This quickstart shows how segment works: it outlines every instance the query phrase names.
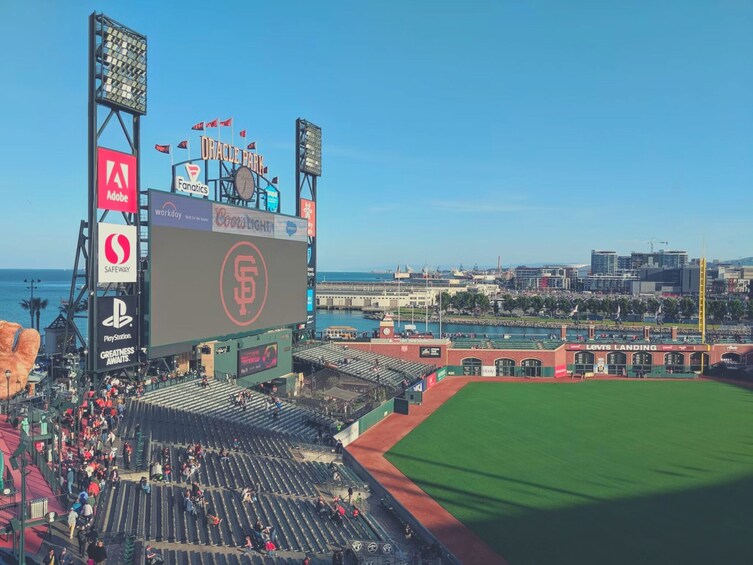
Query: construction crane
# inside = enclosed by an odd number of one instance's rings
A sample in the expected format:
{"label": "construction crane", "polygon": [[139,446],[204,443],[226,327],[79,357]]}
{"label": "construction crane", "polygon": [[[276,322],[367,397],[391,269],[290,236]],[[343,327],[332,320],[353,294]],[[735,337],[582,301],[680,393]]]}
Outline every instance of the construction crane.
{"label": "construction crane", "polygon": [[669,242],[665,241],[656,241],[652,239],[646,242],[650,245],[650,252],[653,253],[654,251],[654,244],[660,244],[669,245]]}

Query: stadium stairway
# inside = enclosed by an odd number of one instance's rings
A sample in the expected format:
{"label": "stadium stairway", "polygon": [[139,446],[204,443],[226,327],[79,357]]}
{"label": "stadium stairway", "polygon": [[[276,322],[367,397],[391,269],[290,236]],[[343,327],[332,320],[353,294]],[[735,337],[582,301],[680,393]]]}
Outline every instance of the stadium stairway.
{"label": "stadium stairway", "polygon": [[312,442],[317,435],[317,423],[329,426],[333,423],[324,419],[320,415],[284,402],[277,419],[273,418],[273,411],[268,408],[268,396],[257,392],[250,391],[251,397],[245,410],[231,404],[230,396],[247,389],[225,382],[211,381],[210,387],[203,389],[199,388],[197,380],[153,391],[144,395],[139,402],[161,406],[165,406],[199,415],[204,415],[238,424],[242,424],[256,428],[286,434],[299,440]]}

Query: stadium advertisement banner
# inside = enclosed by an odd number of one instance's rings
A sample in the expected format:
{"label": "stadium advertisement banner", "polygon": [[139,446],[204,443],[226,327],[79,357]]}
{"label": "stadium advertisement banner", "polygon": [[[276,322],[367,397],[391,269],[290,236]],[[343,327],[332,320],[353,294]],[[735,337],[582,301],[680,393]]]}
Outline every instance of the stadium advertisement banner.
{"label": "stadium advertisement banner", "polygon": [[307,233],[308,237],[316,237],[316,203],[311,200],[300,198],[300,205],[301,217],[306,219],[307,223]]}
{"label": "stadium advertisement banner", "polygon": [[439,382],[444,379],[447,375],[447,367],[442,367],[437,370],[436,374],[436,378],[437,382]]}
{"label": "stadium advertisement banner", "polygon": [[267,197],[267,211],[274,213],[279,212],[279,192],[271,187],[267,187],[266,191]]}
{"label": "stadium advertisement banner", "polygon": [[357,439],[359,436],[359,422],[354,422],[354,423],[337,433],[334,438],[342,442],[344,447]]}
{"label": "stadium advertisement banner", "polygon": [[567,366],[565,365],[557,365],[555,368],[555,377],[563,377],[567,375]]}
{"label": "stadium advertisement banner", "polygon": [[253,209],[249,209],[222,204],[212,203],[212,230],[219,233],[225,233],[248,236],[275,238],[275,215]]}
{"label": "stadium advertisement banner", "polygon": [[441,358],[441,347],[421,346],[419,348],[419,358]]}
{"label": "stadium advertisement banner", "polygon": [[314,311],[314,305],[315,301],[314,294],[314,290],[312,289],[307,289],[307,297],[306,304],[307,312],[310,312],[309,313]]}
{"label": "stadium advertisement banner", "polygon": [[130,213],[136,213],[138,209],[137,166],[136,156],[105,148],[97,147],[97,193],[98,207],[102,209]]}
{"label": "stadium advertisement banner", "polygon": [[150,349],[248,333],[252,331],[301,323],[306,319],[306,243],[265,237],[251,237],[247,234],[219,233],[152,225],[150,231],[150,273],[149,288],[150,310]]}
{"label": "stadium advertisement banner", "polygon": [[150,223],[152,227],[159,226],[208,231],[212,230],[212,205],[210,201],[204,199],[181,196],[172,193],[150,190],[149,195],[149,211]]}
{"label": "stadium advertisement banner", "polygon": [[421,381],[412,386],[409,390],[417,392],[423,392],[424,388],[424,382],[422,379]]}
{"label": "stadium advertisement banner", "polygon": [[427,376],[424,380],[425,386],[425,390],[428,390],[437,383],[437,376],[436,372],[434,372]]}
{"label": "stadium advertisement banner", "polygon": [[104,223],[98,223],[98,279],[100,283],[132,283],[137,281],[137,230],[135,226]]}
{"label": "stadium advertisement banner", "polygon": [[306,229],[306,222],[304,219],[288,216],[278,214],[273,216],[275,221],[274,237],[281,239],[286,239],[294,241],[303,242],[307,242]]}
{"label": "stadium advertisement banner", "polygon": [[278,362],[278,344],[277,342],[244,349],[238,351],[238,377],[246,377],[276,367]]}
{"label": "stadium advertisement banner", "polygon": [[97,344],[97,357],[96,364],[97,370],[109,370],[138,364],[138,355],[137,351],[138,343],[137,336],[138,326],[136,314],[136,296],[107,296],[97,298],[97,319],[99,340]]}
{"label": "stadium advertisement banner", "polygon": [[492,377],[496,376],[496,366],[492,365],[491,366],[485,365],[483,365],[481,369],[481,376],[484,377]]}
{"label": "stadium advertisement banner", "polygon": [[708,346],[700,344],[629,344],[621,343],[617,344],[601,343],[578,343],[576,344],[567,344],[566,349],[569,351],[578,351],[582,350],[591,351],[631,351],[635,352],[642,351],[650,352],[661,351],[708,351]]}

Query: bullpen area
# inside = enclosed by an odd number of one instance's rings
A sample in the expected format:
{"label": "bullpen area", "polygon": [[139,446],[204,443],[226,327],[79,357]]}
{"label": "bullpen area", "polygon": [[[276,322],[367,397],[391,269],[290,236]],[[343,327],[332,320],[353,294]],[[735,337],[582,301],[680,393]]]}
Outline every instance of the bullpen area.
{"label": "bullpen area", "polygon": [[595,381],[569,385],[517,383],[468,383],[385,455],[388,460],[417,485],[511,564],[586,564],[749,563],[753,555],[753,532],[750,521],[753,493],[753,389],[706,381],[671,382],[651,381]]}

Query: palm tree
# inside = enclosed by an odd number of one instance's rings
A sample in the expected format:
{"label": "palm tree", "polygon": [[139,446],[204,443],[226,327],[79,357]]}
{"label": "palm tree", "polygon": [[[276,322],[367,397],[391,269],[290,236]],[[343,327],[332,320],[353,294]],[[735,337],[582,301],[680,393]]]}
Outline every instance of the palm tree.
{"label": "palm tree", "polygon": [[48,299],[35,298],[33,300],[34,313],[36,318],[36,327],[37,331],[40,331],[40,320],[41,310],[45,309],[48,305]]}
{"label": "palm tree", "polygon": [[32,302],[27,299],[23,299],[19,304],[23,310],[26,310],[30,312],[30,327],[33,328],[34,322],[34,312]]}

